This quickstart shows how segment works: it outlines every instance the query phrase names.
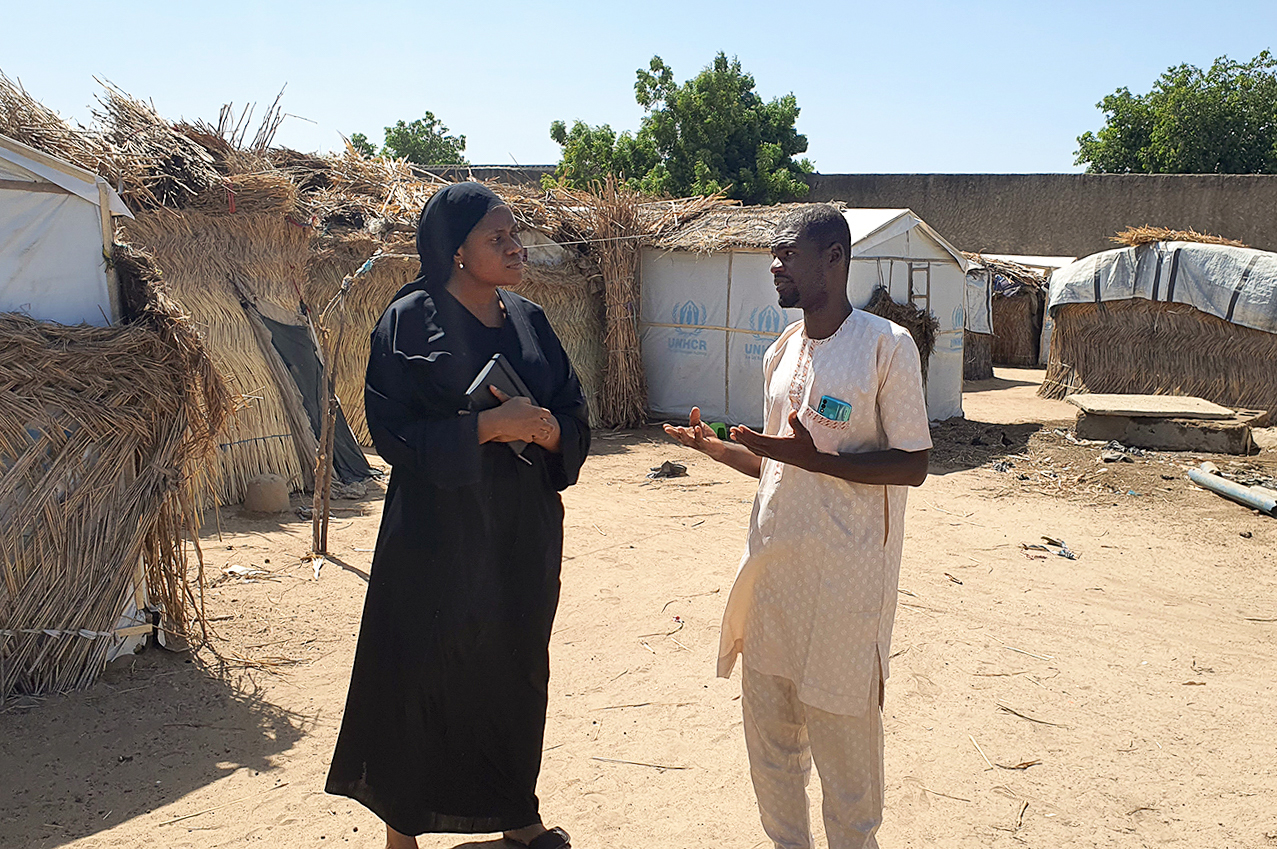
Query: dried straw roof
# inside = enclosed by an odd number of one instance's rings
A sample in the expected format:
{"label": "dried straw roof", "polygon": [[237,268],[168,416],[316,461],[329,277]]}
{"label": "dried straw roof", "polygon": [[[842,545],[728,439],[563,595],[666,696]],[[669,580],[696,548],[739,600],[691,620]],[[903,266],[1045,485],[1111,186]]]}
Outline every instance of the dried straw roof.
{"label": "dried straw roof", "polygon": [[964,251],[962,256],[1024,287],[1041,292],[1047,288],[1047,275],[1040,270],[1007,260],[990,258],[978,253]]}
{"label": "dried straw roof", "polygon": [[1136,227],[1130,227],[1111,237],[1111,241],[1124,245],[1134,247],[1157,242],[1170,241],[1192,242],[1223,245],[1245,248],[1249,246],[1239,241],[1219,236],[1199,233],[1193,230],[1177,230],[1147,225]]}
{"label": "dried straw roof", "polygon": [[705,210],[696,215],[680,220],[665,233],[652,241],[652,245],[657,248],[705,253],[736,248],[766,249],[770,247],[776,225],[790,212],[807,204],[780,204],[772,206],[748,206],[728,205],[724,203]]}

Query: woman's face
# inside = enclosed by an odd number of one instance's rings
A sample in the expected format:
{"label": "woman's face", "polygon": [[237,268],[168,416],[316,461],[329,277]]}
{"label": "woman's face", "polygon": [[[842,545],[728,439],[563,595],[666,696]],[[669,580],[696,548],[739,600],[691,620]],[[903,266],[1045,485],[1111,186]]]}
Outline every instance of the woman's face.
{"label": "woman's face", "polygon": [[516,222],[509,206],[501,205],[490,210],[471,231],[458,251],[458,257],[469,275],[477,281],[496,287],[513,288],[521,282],[525,251],[516,231]]}

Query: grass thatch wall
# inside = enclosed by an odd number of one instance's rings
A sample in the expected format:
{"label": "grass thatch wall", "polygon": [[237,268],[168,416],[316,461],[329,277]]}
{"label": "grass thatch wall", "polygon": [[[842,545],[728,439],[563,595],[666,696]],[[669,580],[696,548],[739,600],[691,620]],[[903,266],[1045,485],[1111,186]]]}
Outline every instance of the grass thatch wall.
{"label": "grass thatch wall", "polygon": [[242,398],[242,406],[226,429],[217,456],[218,495],[224,504],[242,501],[244,484],[255,475],[268,472],[282,475],[293,490],[304,489],[313,471],[313,458],[304,464],[294,441],[296,434],[278,387],[231,279],[237,279],[257,297],[289,313],[296,313],[305,283],[311,232],[278,212],[211,214],[186,210],[179,214],[162,209],[140,214],[123,228],[130,242],[152,253],[172,296],[182,304],[205,339],[209,353],[233,391]]}
{"label": "grass thatch wall", "polygon": [[592,425],[598,426],[600,422],[604,374],[609,359],[604,344],[604,322],[602,312],[601,279],[593,282],[573,264],[565,262],[553,265],[531,263],[526,267],[523,281],[517,292],[542,306],[577,373],[589,404]]}
{"label": "grass thatch wall", "polygon": [[994,376],[992,354],[993,336],[989,334],[976,333],[971,331],[964,331],[964,362],[963,379],[968,381],[989,379]]}
{"label": "grass thatch wall", "polygon": [[1039,393],[1045,397],[1058,398],[1077,392],[1186,395],[1202,397],[1231,408],[1277,411],[1277,335],[1233,324],[1188,306],[1135,299],[1092,304],[1067,304],[1057,307],[1047,374]]}
{"label": "grass thatch wall", "polygon": [[193,507],[203,486],[199,472],[229,410],[229,394],[204,353],[199,339],[172,302],[133,275],[138,262],[117,252],[116,263],[132,324],[105,328],[68,327],[0,313],[0,382],[11,391],[0,392],[0,632],[0,701],[19,693],[35,695],[84,687],[97,675],[114,643],[113,633],[132,587],[144,578],[148,601],[163,609],[163,627],[175,637],[189,639],[193,597],[188,585],[184,534],[196,525]]}
{"label": "grass thatch wall", "polygon": [[[364,446],[372,446],[364,412],[364,380],[368,362],[370,337],[377,320],[396,291],[415,276],[420,264],[413,255],[416,249],[409,243],[375,261],[371,270],[355,278],[346,297],[344,314],[346,325],[336,360],[336,393],[347,421],[357,441]],[[323,237],[317,239],[308,265],[306,299],[311,309],[318,314],[338,291],[344,278],[357,270],[384,245],[362,230],[339,238]]]}
{"label": "grass thatch wall", "polygon": [[1037,366],[1042,323],[1043,297],[1041,292],[1026,288],[1015,295],[1008,297],[995,296],[992,300],[992,326],[994,331],[991,350],[992,362],[1002,365]]}

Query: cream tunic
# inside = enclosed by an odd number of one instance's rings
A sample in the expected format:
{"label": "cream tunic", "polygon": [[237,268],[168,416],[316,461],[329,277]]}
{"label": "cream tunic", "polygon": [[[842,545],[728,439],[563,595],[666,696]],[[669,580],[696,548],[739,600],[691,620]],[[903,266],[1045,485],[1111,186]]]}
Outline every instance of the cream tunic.
{"label": "cream tunic", "polygon": [[[831,713],[862,714],[879,670],[885,680],[898,582],[907,487],[857,484],[764,459],[745,551],[723,618],[718,665],[719,677],[729,677],[738,653],[752,670],[794,681],[800,701]],[[790,435],[789,413],[796,409],[820,452],[854,453],[893,449],[915,451],[931,448],[917,348],[907,330],[871,313],[855,309],[833,335],[820,341],[807,338],[801,321],[789,326],[764,355],[764,433]],[[851,404],[850,421],[832,421],[816,411],[824,394]]]}

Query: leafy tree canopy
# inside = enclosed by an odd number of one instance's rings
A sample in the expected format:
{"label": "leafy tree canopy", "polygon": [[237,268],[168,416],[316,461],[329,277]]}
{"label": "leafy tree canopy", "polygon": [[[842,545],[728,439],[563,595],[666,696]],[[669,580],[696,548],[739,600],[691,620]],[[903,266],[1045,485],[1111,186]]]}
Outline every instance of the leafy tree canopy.
{"label": "leafy tree canopy", "polygon": [[1097,104],[1106,115],[1106,125],[1096,133],[1087,132],[1079,137],[1075,164],[1085,164],[1089,173],[1277,173],[1277,61],[1266,50],[1245,64],[1221,56],[1207,71],[1185,64],[1166,70],[1146,95],[1134,95],[1123,86]]}
{"label": "leafy tree canopy", "polygon": [[807,139],[794,128],[800,109],[792,93],[765,103],[754,90],[755,78],[742,70],[739,60],[720,53],[699,75],[679,86],[670,68],[656,55],[646,70],[637,70],[636,99],[646,112],[637,133],[615,133],[608,124],[593,127],[576,120],[570,130],[562,120],[551,124],[550,137],[564,149],[553,180],[583,189],[611,172],[630,186],[649,193],[679,196],[712,193],[726,189],[728,196],[749,203],[769,203],[806,194],[808,188],[802,176],[814,170],[810,160],[793,158],[807,150]]}
{"label": "leafy tree canopy", "polygon": [[352,133],[350,143],[357,151],[366,156],[380,155],[406,159],[411,162],[425,166],[468,164],[463,154],[466,146],[465,135],[449,135],[449,129],[428,110],[424,118],[408,122],[400,120],[392,127],[385,127],[384,143],[379,152],[363,133]]}
{"label": "leafy tree canopy", "polygon": [[368,157],[372,157],[377,155],[377,149],[375,145],[369,141],[365,134],[355,132],[351,135],[349,140],[352,147],[363,156]]}

